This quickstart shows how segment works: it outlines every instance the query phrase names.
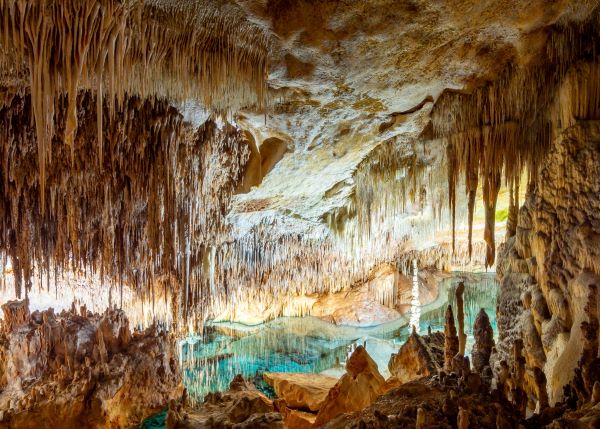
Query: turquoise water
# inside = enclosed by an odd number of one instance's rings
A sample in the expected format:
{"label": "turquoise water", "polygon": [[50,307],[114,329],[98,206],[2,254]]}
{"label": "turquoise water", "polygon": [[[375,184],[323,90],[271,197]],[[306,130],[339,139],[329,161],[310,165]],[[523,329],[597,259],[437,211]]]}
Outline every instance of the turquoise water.
{"label": "turquoise water", "polygon": [[[391,323],[367,328],[336,326],[312,317],[297,318],[282,318],[253,327],[231,323],[214,323],[206,326],[201,336],[188,337],[179,344],[184,384],[193,403],[201,404],[205,395],[210,392],[227,390],[230,382],[237,373],[253,381],[267,396],[274,396],[272,391],[262,378],[262,372],[297,372],[322,373],[339,376],[344,373],[343,364],[354,346],[366,343],[366,349],[376,362],[382,375],[388,377],[387,363],[391,354],[397,352],[410,333],[407,317]],[[459,281],[465,281],[465,325],[467,332],[467,351],[470,352],[473,343],[472,328],[476,316],[481,307],[486,310],[496,335],[496,302],[497,284],[494,273],[457,273],[450,278],[441,281],[438,298],[434,303],[420,307],[420,334],[426,334],[429,327],[434,331],[443,330],[446,306],[449,302],[456,309],[455,289]],[[157,416],[145,429],[158,428],[161,418]]]}
{"label": "turquoise water", "polygon": [[[273,394],[262,380],[262,372],[293,372],[326,373],[339,376],[344,372],[343,365],[353,345],[366,343],[367,350],[379,365],[380,372],[387,377],[387,363],[391,354],[396,352],[410,334],[407,319],[401,319],[392,323],[366,328],[336,326],[312,317],[297,318],[282,318],[254,327],[228,323],[216,323],[206,326],[203,335],[187,338],[181,345],[181,352],[184,382],[192,399],[201,403],[207,392],[227,390],[229,383],[236,374],[241,374],[255,382],[259,388],[268,394]],[[439,296],[435,303],[421,307],[420,333],[425,334],[430,326],[432,331],[443,330],[446,305],[450,302],[455,309],[455,290],[459,281],[465,281],[465,322],[467,333],[467,350],[472,349],[472,328],[475,318],[481,307],[485,309],[496,332],[495,310],[497,285],[493,273],[469,274],[456,275],[441,282]]]}

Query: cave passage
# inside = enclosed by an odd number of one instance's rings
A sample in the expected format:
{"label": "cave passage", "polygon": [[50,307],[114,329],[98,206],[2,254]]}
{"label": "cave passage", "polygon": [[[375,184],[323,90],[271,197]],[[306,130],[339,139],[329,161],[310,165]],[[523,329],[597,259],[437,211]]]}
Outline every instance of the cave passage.
{"label": "cave passage", "polygon": [[0,429],[59,428],[270,429],[415,428],[552,429],[600,428],[600,0],[364,0],[0,0]]}

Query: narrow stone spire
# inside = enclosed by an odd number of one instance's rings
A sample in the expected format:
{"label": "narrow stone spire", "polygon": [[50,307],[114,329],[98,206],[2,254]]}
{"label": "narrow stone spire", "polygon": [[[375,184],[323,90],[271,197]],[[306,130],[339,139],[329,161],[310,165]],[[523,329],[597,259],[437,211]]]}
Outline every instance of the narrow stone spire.
{"label": "narrow stone spire", "polygon": [[493,331],[488,315],[482,307],[476,318],[473,331],[475,342],[472,351],[472,361],[474,369],[480,374],[486,366],[489,366],[489,361],[492,350],[494,346]]}
{"label": "narrow stone spire", "polygon": [[451,304],[450,306],[449,304],[446,311],[445,320],[445,324],[444,333],[445,337],[444,348],[444,371],[450,371],[452,367],[452,361],[454,357],[458,352],[459,347],[457,333]]}

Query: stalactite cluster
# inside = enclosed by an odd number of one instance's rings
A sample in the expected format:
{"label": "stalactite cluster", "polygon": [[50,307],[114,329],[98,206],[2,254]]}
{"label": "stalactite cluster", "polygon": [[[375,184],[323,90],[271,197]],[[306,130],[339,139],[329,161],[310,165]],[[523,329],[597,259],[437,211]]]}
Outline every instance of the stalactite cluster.
{"label": "stalactite cluster", "polygon": [[[220,127],[211,119],[194,133],[185,124],[181,115],[165,101],[154,98],[126,97],[116,112],[120,121],[106,121],[103,132],[108,154],[100,161],[97,155],[96,96],[90,91],[79,93],[77,115],[81,120],[74,137],[75,150],[61,143],[66,127],[58,126],[52,144],[53,156],[47,170],[46,190],[48,194],[46,211],[42,209],[40,200],[41,182],[37,173],[36,134],[31,122],[31,96],[13,96],[11,103],[0,108],[0,163],[3,175],[0,185],[0,216],[2,220],[0,247],[5,265],[8,255],[14,272],[16,295],[22,295],[24,281],[26,294],[34,274],[42,276],[44,286],[51,288],[50,279],[58,279],[57,273],[67,271],[99,275],[111,288],[113,303],[122,304],[120,294],[123,283],[135,290],[148,306],[154,306],[155,298],[173,294],[169,302],[176,321],[186,314],[186,306],[191,304],[190,281],[207,273],[208,242],[215,243],[226,230],[224,218],[228,200],[241,180],[244,165],[248,158],[247,145],[243,144],[243,133],[227,124]],[[68,114],[69,99],[65,95],[57,104],[57,124]],[[110,116],[109,103],[103,103],[103,116]]]}
{"label": "stalactite cluster", "polygon": [[[226,15],[216,2],[176,2],[176,6],[157,0],[38,0],[34,1],[2,0],[0,4],[0,55],[3,64],[11,64],[9,76],[28,76],[28,80],[17,87],[28,87],[31,93],[31,108],[36,129],[41,208],[45,208],[48,166],[52,161],[53,140],[58,127],[64,127],[60,137],[71,150],[71,159],[75,156],[75,137],[78,126],[77,105],[78,91],[83,88],[94,89],[96,93],[97,153],[101,163],[104,151],[104,102],[108,109],[107,122],[114,122],[124,105],[127,94],[166,97],[172,102],[198,98],[209,109],[224,111],[250,105],[264,106],[266,101],[266,61],[269,41],[262,30],[248,22],[241,13],[228,7]],[[59,103],[63,95],[67,97],[65,114],[58,120]]]}
{"label": "stalactite cluster", "polygon": [[[494,228],[496,204],[499,188],[503,183],[510,188],[513,195],[517,195],[521,175],[526,172],[533,178],[558,129],[568,126],[575,118],[589,113],[590,109],[597,109],[598,91],[591,93],[576,77],[570,78],[570,67],[578,62],[594,58],[599,46],[599,15],[597,10],[586,21],[568,24],[556,24],[545,30],[546,54],[526,64],[510,63],[498,78],[468,93],[447,90],[435,104],[432,115],[433,135],[447,140],[449,196],[451,215],[455,218],[457,188],[460,179],[464,178],[464,190],[468,197],[469,241],[471,241],[475,193],[479,182],[482,186],[486,221],[484,238],[488,245],[486,261],[487,266],[493,265],[495,258]],[[576,90],[561,90],[561,84],[567,78]],[[581,65],[588,69],[588,79],[595,79],[595,66]],[[576,99],[568,100],[563,99],[574,95]]]}
{"label": "stalactite cluster", "polygon": [[[432,243],[436,230],[446,228],[444,208],[446,182],[445,169],[430,168],[440,161],[442,140],[436,145],[420,141],[407,145],[406,139],[391,139],[383,142],[360,163],[353,175],[353,191],[346,205],[333,209],[324,216],[323,224],[311,226],[305,234],[287,230],[285,220],[276,215],[263,217],[263,222],[255,225],[242,235],[237,235],[214,247],[207,258],[207,270],[212,273],[209,284],[202,286],[195,285],[195,292],[202,307],[198,313],[204,317],[231,320],[240,320],[251,314],[259,317],[268,312],[267,318],[285,315],[296,316],[310,313],[312,302],[309,297],[340,291],[366,282],[373,267],[383,263],[391,263],[404,275],[412,275],[412,261],[419,260],[419,267],[449,267],[449,253],[447,247],[436,247],[424,252],[419,246]],[[236,219],[230,219],[238,229],[244,216],[255,211],[267,211],[270,203],[267,199],[235,202]],[[396,299],[393,288],[372,290],[374,299],[382,305],[393,305]]]}

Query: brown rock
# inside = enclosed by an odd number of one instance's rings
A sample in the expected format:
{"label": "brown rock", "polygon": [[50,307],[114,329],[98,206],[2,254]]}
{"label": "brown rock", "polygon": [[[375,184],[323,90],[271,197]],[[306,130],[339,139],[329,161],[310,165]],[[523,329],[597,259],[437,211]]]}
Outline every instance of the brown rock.
{"label": "brown rock", "polygon": [[[390,372],[395,379],[402,383],[404,383],[421,378],[431,376],[438,373],[440,369],[439,363],[436,359],[431,349],[423,338],[417,334],[411,334],[406,343],[402,346],[397,354],[392,354],[388,366]],[[441,334],[437,333],[436,337],[442,338]]]}
{"label": "brown rock", "polygon": [[447,307],[445,318],[445,324],[444,333],[445,337],[444,350],[444,369],[449,372],[452,368],[452,361],[454,357],[458,352],[459,348],[458,338],[455,325],[453,313],[451,305]]}
{"label": "brown rock", "polygon": [[4,315],[3,322],[3,331],[5,334],[9,334],[18,326],[29,322],[30,314],[27,300],[20,301],[9,301],[1,307]]}
{"label": "brown rock", "polygon": [[[0,355],[6,358],[4,380],[6,387],[0,394],[0,409],[4,409],[3,422],[11,428],[38,428],[41,421],[51,421],[59,428],[103,427],[126,428],[134,421],[139,421],[164,407],[169,400],[178,397],[180,392],[178,360],[172,340],[165,334],[152,329],[133,335],[124,332],[129,323],[121,310],[108,309],[102,316],[83,311],[64,312],[58,317],[50,310],[29,315],[26,301],[9,303],[3,307],[5,316],[0,343]],[[129,338],[107,349],[104,345],[104,338],[115,332],[117,337]]]}
{"label": "brown rock", "polygon": [[300,373],[264,373],[263,378],[269,385],[273,387],[278,398],[284,399],[288,407],[300,409],[307,409],[313,411],[318,411],[329,392],[329,390],[335,386],[338,380],[336,378],[318,374]]}
{"label": "brown rock", "polygon": [[493,330],[488,316],[484,309],[481,309],[476,318],[474,325],[473,333],[475,340],[472,352],[472,361],[475,371],[481,373],[486,366],[489,366],[489,361],[493,346],[494,348]]}
{"label": "brown rock", "polygon": [[337,416],[344,413],[361,410],[365,408],[375,401],[378,396],[385,392],[386,382],[377,369],[377,365],[361,345],[354,352],[349,359],[346,366],[347,371],[330,391],[317,416],[315,423],[316,427],[321,426]]}
{"label": "brown rock", "polygon": [[284,429],[282,410],[286,409],[284,401],[279,401],[276,408],[281,412],[276,412],[274,403],[264,395],[251,383],[245,380],[241,375],[237,375],[231,383],[228,391],[224,392],[209,393],[205,398],[205,402],[200,408],[191,410],[183,410],[181,419],[176,427],[180,429],[195,429],[199,428],[212,429],[228,427],[255,429]]}
{"label": "brown rock", "polygon": [[311,413],[291,409],[287,409],[285,413],[283,413],[284,417],[285,425],[287,429],[309,429],[313,428],[316,420],[316,415]]}

